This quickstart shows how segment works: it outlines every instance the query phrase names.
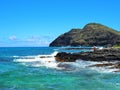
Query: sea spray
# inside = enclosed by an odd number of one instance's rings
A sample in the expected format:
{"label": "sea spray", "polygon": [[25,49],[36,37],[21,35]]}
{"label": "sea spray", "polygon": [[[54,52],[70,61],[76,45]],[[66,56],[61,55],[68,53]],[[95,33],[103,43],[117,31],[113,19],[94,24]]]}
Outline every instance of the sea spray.
{"label": "sea spray", "polygon": [[53,68],[57,68],[58,62],[56,61],[54,56],[59,52],[54,51],[56,52],[51,53],[53,54],[48,55],[44,55],[30,56],[23,56],[25,57],[22,56],[17,59],[14,59],[14,62],[18,62],[23,64],[27,66],[39,67],[42,66]]}
{"label": "sea spray", "polygon": [[[78,71],[82,69],[87,69],[92,70],[103,73],[108,73],[118,71],[118,69],[112,68],[110,68],[110,66],[97,67],[97,65],[102,64],[109,63],[111,62],[107,62],[103,61],[104,62],[87,61],[79,59],[74,62],[57,62],[55,59],[55,55],[59,52],[55,52],[49,55],[45,55],[29,56],[20,56],[15,59],[14,58],[14,62],[17,62],[23,65],[27,66],[38,67],[42,67],[53,68],[69,71],[74,71],[78,70]],[[113,63],[112,61],[111,63]]]}

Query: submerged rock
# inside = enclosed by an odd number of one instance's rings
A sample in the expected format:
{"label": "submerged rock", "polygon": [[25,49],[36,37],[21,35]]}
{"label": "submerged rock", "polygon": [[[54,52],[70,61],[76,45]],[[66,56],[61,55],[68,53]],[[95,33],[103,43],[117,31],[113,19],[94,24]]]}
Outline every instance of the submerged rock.
{"label": "submerged rock", "polygon": [[90,67],[102,67],[109,66],[113,66],[115,64],[111,63],[103,63],[101,64],[97,64],[89,66]]}
{"label": "submerged rock", "polygon": [[59,67],[63,69],[64,70],[70,71],[68,70],[72,71],[70,70],[76,70],[74,69],[78,68],[73,65],[68,63],[59,63],[58,66]]}
{"label": "submerged rock", "polygon": [[120,62],[115,63],[113,62],[109,63],[105,63],[97,64],[89,66],[90,67],[106,67],[108,69],[116,69],[112,72],[120,72]]}

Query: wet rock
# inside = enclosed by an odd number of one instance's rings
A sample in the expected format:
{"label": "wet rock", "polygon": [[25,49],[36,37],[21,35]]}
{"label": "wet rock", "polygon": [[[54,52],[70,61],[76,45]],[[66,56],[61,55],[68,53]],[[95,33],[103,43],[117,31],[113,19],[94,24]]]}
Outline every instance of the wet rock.
{"label": "wet rock", "polygon": [[95,67],[93,66],[98,67],[102,67],[109,66],[113,66],[115,64],[111,63],[105,63],[101,64],[97,64],[89,66],[90,67]]}
{"label": "wet rock", "polygon": [[120,63],[116,63],[116,65],[115,63],[113,67],[110,68],[113,68],[120,69]]}
{"label": "wet rock", "polygon": [[73,62],[77,60],[78,59],[80,59],[88,61],[100,61],[98,62],[103,61],[120,61],[120,49],[112,48],[106,48],[108,49],[97,50],[94,52],[88,52],[74,53],[73,54],[69,53],[62,52],[57,54],[55,57],[56,61],[63,62]]}
{"label": "wet rock", "polygon": [[63,62],[73,62],[78,59],[79,59],[79,55],[75,54],[73,54],[62,52],[63,53],[58,53],[55,57],[56,61]]}
{"label": "wet rock", "polygon": [[59,67],[63,69],[64,70],[70,71],[68,70],[72,71],[70,70],[75,70],[76,68],[74,65],[66,63],[59,63],[58,66]]}
{"label": "wet rock", "polygon": [[104,63],[102,64],[97,64],[89,66],[90,67],[108,67],[110,69],[118,69],[118,70],[114,72],[120,72],[120,64],[118,63]]}
{"label": "wet rock", "polygon": [[[65,62],[75,62],[77,60],[81,59],[85,61],[90,61],[101,62],[98,64],[96,64],[88,66],[88,68],[91,67],[104,67],[108,69],[115,69],[115,72],[120,72],[120,49],[112,48],[106,48],[108,49],[97,50],[94,52],[88,52],[74,53],[70,54],[72,53],[64,53],[66,52],[58,53],[55,57],[56,61],[64,63]],[[68,70],[72,69],[76,69],[75,68],[68,64],[59,64],[58,67],[64,67],[64,69]],[[103,62],[104,61],[106,62]]]}

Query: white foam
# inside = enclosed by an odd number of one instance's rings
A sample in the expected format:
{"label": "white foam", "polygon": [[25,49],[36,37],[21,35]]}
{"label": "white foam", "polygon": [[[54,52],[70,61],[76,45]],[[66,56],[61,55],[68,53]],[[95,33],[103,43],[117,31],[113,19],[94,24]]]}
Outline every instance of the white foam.
{"label": "white foam", "polygon": [[18,58],[20,56],[13,56],[14,58]]}
{"label": "white foam", "polygon": [[[76,62],[80,64],[80,67],[92,69],[90,70],[94,70],[98,72],[105,73],[109,73],[118,71],[119,69],[114,68],[110,68],[114,66],[115,63],[118,63],[118,61],[114,62],[106,62],[108,61],[99,62],[89,61],[77,60]],[[114,65],[103,66],[100,67],[99,65],[98,67],[95,65],[100,64],[102,64],[100,65],[105,64],[110,64],[108,63],[112,63]]]}
{"label": "white foam", "polygon": [[50,55],[43,55],[31,56],[27,56],[16,59],[14,59],[14,62],[18,62],[23,64],[27,66],[30,65],[35,67],[44,66],[53,68],[57,68],[58,61],[57,63],[54,57],[58,52],[55,52]]}
{"label": "white foam", "polygon": [[[94,70],[98,72],[102,72],[106,73],[118,71],[118,69],[112,68],[113,69],[109,68],[112,66],[109,66],[97,67],[96,64],[102,64],[113,63],[113,64],[118,62],[98,62],[90,61],[80,60],[76,60],[76,62],[58,62],[56,61],[54,56],[59,52],[55,52],[49,55],[45,55],[29,56],[21,56],[16,58],[16,55],[15,58],[17,59],[14,59],[14,62],[18,62],[24,65],[28,66],[39,67],[44,66],[50,68],[56,68],[70,70],[74,70],[78,69],[76,70],[87,69]],[[60,63],[61,65],[59,68]]]}
{"label": "white foam", "polygon": [[82,60],[76,60],[76,63],[80,64],[79,65],[79,67],[84,68],[85,68],[91,65],[98,64],[99,62],[88,61]]}
{"label": "white foam", "polygon": [[106,62],[108,61],[100,62],[88,61],[80,60],[76,60],[76,62],[72,63],[70,63],[79,69],[77,70],[86,69],[94,70],[101,73],[109,73],[118,71],[119,69],[114,68],[110,68],[114,66],[110,65],[112,66],[105,66],[97,67],[96,64],[106,64],[113,63],[114,64],[118,62]]}
{"label": "white foam", "polygon": [[120,70],[115,68],[111,69],[106,66],[107,67],[92,67],[89,69],[94,70],[101,73],[109,73],[114,72]]}

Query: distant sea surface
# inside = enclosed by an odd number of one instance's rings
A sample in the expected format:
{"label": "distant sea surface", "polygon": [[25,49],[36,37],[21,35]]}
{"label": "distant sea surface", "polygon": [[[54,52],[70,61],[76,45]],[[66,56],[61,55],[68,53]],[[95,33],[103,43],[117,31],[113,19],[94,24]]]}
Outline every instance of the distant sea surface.
{"label": "distant sea surface", "polygon": [[75,61],[77,62],[66,63],[64,64],[69,64],[70,68],[60,68],[56,66],[60,63],[58,62],[56,62],[53,56],[55,52],[64,52],[62,51],[69,52],[81,52],[81,50],[68,50],[61,47],[62,48],[58,47],[1,47],[0,50],[0,90],[120,90],[120,73],[110,72],[112,71],[107,70],[104,68],[92,68],[84,67],[88,64],[95,63],[93,62],[89,62],[81,60]]}

